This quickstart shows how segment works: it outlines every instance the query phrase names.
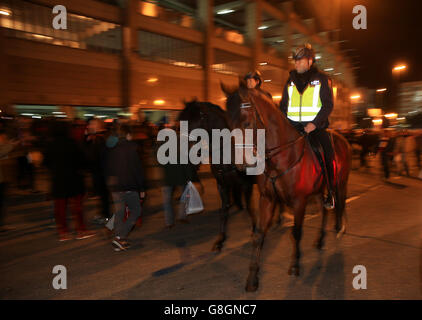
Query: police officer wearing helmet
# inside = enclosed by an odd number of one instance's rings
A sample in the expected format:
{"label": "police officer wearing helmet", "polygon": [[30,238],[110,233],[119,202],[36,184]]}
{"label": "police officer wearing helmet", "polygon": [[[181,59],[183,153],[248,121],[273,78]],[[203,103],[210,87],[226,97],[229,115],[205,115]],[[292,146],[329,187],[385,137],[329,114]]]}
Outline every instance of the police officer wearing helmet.
{"label": "police officer wearing helmet", "polygon": [[328,118],[333,109],[333,95],[331,86],[331,82],[326,75],[321,72],[314,66],[315,60],[315,54],[310,44],[306,44],[298,48],[293,55],[295,63],[295,70],[291,71],[289,77],[283,91],[282,99],[280,103],[280,109],[286,115],[289,120],[299,131],[308,133],[310,141],[313,146],[321,145],[324,153],[325,165],[324,171],[327,182],[328,195],[324,200],[324,206],[329,209],[334,208],[335,204],[334,198],[333,179],[334,175],[333,168],[334,152],[330,137],[325,129],[329,126]]}
{"label": "police officer wearing helmet", "polygon": [[244,78],[244,79],[246,82],[248,89],[256,89],[266,95],[270,98],[272,99],[272,95],[268,92],[264,90],[261,88],[262,84],[262,77],[261,73],[257,70],[253,71],[255,72],[249,72]]}

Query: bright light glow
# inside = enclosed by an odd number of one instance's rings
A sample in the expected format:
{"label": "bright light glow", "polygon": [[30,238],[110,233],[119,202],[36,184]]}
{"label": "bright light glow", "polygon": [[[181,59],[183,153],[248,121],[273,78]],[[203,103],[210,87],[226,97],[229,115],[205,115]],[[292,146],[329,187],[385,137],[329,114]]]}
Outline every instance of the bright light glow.
{"label": "bright light glow", "polygon": [[257,28],[260,30],[264,30],[268,28],[269,28],[269,26],[263,25]]}
{"label": "bright light glow", "polygon": [[66,112],[58,111],[55,111],[51,113],[55,114],[63,114]]}
{"label": "bright light glow", "polygon": [[382,124],[382,119],[374,119],[371,121],[375,124]]}
{"label": "bright light glow", "polygon": [[396,119],[399,121],[402,121],[406,119],[405,117],[401,117]]}
{"label": "bright light glow", "polygon": [[328,68],[324,69],[324,71],[332,71],[335,69],[333,68]]}
{"label": "bright light glow", "polygon": [[263,62],[261,63],[258,64],[262,66],[269,64],[266,62]]}
{"label": "bright light glow", "polygon": [[278,43],[282,43],[286,41],[282,39],[275,41]]}
{"label": "bright light glow", "polygon": [[316,55],[315,58],[317,60],[321,59],[322,58],[321,55]]}
{"label": "bright light glow", "polygon": [[265,79],[267,80],[264,80],[264,82],[271,82],[273,80],[269,79]]}
{"label": "bright light glow", "polygon": [[166,102],[164,100],[158,99],[159,100],[154,100],[154,105],[162,105]]}
{"label": "bright light glow", "polygon": [[389,119],[396,119],[398,115],[397,113],[388,113],[390,114],[385,114],[384,116]]}
{"label": "bright light glow", "polygon": [[93,114],[84,114],[84,116],[88,117],[92,117],[95,115]]}
{"label": "bright light glow", "polygon": [[283,97],[281,95],[277,95],[272,97],[274,98],[272,99],[279,100]]}
{"label": "bright light glow", "polygon": [[158,78],[149,78],[147,81],[147,82],[152,83],[159,81],[158,80]]}
{"label": "bright light glow", "polygon": [[225,10],[221,10],[217,12],[217,15],[222,15],[231,13],[235,11],[236,10],[230,9],[223,9]]}
{"label": "bright light glow", "polygon": [[358,95],[352,95],[350,98],[354,100],[354,99],[358,99],[362,96]]}
{"label": "bright light glow", "polygon": [[341,75],[343,73],[338,72],[340,73],[334,73],[334,76]]}
{"label": "bright light glow", "polygon": [[35,114],[29,113],[21,113],[21,115],[26,116],[32,116]]}
{"label": "bright light glow", "polygon": [[381,88],[383,89],[377,89],[376,92],[383,92],[387,90],[386,88]]}
{"label": "bright light glow", "polygon": [[32,115],[32,118],[41,119],[42,117],[38,115],[34,115],[33,117]]}
{"label": "bright light glow", "polygon": [[39,34],[32,34],[32,37],[40,39],[44,39],[48,40],[47,39],[49,40],[54,39],[52,37]]}
{"label": "bright light glow", "polygon": [[379,108],[371,108],[367,110],[369,116],[372,117],[380,117],[382,114],[382,110]]}
{"label": "bright light glow", "polygon": [[405,65],[401,65],[396,67],[392,70],[395,71],[400,71],[405,69],[408,67]]}
{"label": "bright light glow", "polygon": [[11,14],[11,12],[9,10],[1,9],[0,12],[1,15],[10,16]]}

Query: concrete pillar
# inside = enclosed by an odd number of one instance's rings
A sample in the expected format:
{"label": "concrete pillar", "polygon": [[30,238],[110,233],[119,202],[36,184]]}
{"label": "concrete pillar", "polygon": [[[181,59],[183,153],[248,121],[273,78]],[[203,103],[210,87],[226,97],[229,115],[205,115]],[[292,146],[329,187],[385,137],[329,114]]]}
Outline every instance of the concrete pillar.
{"label": "concrete pillar", "polygon": [[10,96],[8,88],[8,82],[9,84],[8,77],[8,57],[5,52],[6,44],[7,39],[5,38],[4,33],[5,29],[0,27],[0,62],[1,60],[0,67],[0,108],[3,114],[11,112],[10,107],[11,109],[10,102]]}
{"label": "concrete pillar", "polygon": [[253,70],[257,69],[259,57],[262,51],[262,38],[261,31],[257,28],[261,26],[262,20],[262,13],[261,0],[257,0],[253,2],[248,2],[246,5],[246,16],[245,14],[246,22],[245,20],[246,28],[246,37],[247,45],[252,48],[252,54],[250,66],[250,69]]}
{"label": "concrete pillar", "polygon": [[203,33],[204,38],[203,53],[204,82],[203,91],[204,100],[209,101],[213,95],[212,94],[212,85],[213,77],[212,66],[214,62],[214,51],[213,47],[214,29],[214,17],[213,8],[214,0],[197,0],[198,13],[198,17],[197,17],[199,28]]}
{"label": "concrete pillar", "polygon": [[138,0],[126,0],[126,7],[122,11],[123,18],[122,31],[122,102],[123,106],[128,112],[133,109],[137,103],[134,99],[134,87],[132,69],[132,62],[137,49],[137,39],[136,20],[138,4]]}

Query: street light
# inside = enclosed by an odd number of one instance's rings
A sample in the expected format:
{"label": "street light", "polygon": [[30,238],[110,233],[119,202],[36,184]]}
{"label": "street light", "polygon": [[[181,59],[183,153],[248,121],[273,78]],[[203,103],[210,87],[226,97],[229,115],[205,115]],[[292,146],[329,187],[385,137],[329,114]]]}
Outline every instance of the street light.
{"label": "street light", "polygon": [[393,71],[401,71],[407,68],[407,66],[405,65],[400,65],[395,67],[394,66]]}

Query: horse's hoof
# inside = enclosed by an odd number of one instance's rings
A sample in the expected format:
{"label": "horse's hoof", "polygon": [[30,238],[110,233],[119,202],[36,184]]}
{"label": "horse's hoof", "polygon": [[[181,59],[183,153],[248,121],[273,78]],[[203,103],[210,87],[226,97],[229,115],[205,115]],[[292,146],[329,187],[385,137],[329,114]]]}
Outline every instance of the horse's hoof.
{"label": "horse's hoof", "polygon": [[324,242],[319,240],[317,241],[316,241],[314,245],[317,250],[322,251],[324,247]]}
{"label": "horse's hoof", "polygon": [[258,279],[254,279],[256,280],[248,281],[245,288],[246,292],[255,292],[258,288],[259,284]]}
{"label": "horse's hoof", "polygon": [[222,244],[217,243],[215,244],[214,244],[212,248],[212,252],[215,252],[220,253],[222,249]]}
{"label": "horse's hoof", "polygon": [[337,232],[336,237],[337,240],[341,240],[341,239],[345,233],[346,232],[346,228],[343,226],[340,231]]}
{"label": "horse's hoof", "polygon": [[288,275],[293,275],[297,277],[300,275],[300,270],[298,266],[291,266],[288,271]]}

